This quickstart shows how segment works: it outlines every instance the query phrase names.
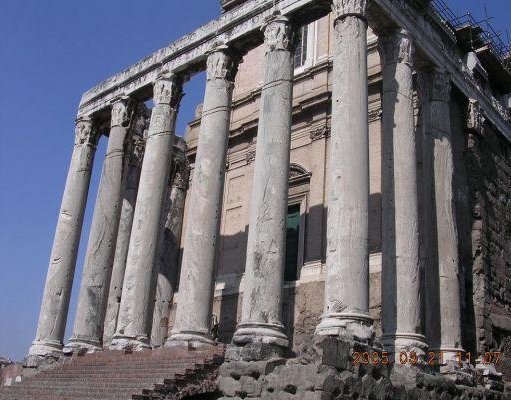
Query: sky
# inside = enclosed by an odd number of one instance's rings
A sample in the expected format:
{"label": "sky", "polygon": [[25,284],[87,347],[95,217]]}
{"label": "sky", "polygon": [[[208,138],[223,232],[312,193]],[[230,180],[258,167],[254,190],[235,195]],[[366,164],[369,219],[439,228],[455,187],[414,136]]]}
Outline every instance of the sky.
{"label": "sky", "polygon": [[[0,278],[0,355],[21,361],[35,335],[40,305],[57,218],[74,139],[74,121],[78,104],[82,93],[102,80],[120,71],[160,48],[165,46],[219,15],[219,0],[43,0],[0,0]],[[101,166],[107,143],[104,139],[98,148],[82,235],[65,339],[70,338],[83,263]],[[511,0],[447,0],[453,10],[460,15],[471,9],[476,17],[485,15],[484,4],[498,31],[511,30]],[[202,101],[204,86],[204,73],[187,83],[177,126],[178,134],[184,133],[187,122],[192,121],[196,105]]]}

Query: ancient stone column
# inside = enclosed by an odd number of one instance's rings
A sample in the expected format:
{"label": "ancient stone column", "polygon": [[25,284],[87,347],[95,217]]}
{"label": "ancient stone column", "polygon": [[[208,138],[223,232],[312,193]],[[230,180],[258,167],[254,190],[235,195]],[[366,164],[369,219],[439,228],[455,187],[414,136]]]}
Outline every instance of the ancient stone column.
{"label": "ancient stone column", "polygon": [[127,348],[138,349],[149,348],[150,326],[151,294],[161,216],[170,168],[177,110],[181,98],[182,86],[180,79],[170,74],[160,75],[154,84],[154,102],[141,172],[140,181],[131,233],[120,307],[116,332],[110,347],[115,348]]}
{"label": "ancient stone column", "polygon": [[456,365],[460,354],[464,352],[461,346],[461,304],[460,269],[458,251],[458,237],[455,206],[454,172],[450,114],[450,98],[451,82],[450,75],[440,68],[429,70],[421,70],[420,75],[421,96],[423,113],[424,137],[423,151],[424,169],[425,248],[426,254],[425,276],[426,280],[426,333],[430,351],[442,352],[444,361],[454,361]]}
{"label": "ancient stone column", "polygon": [[111,278],[110,283],[108,302],[104,325],[103,342],[103,349],[109,346],[116,329],[121,297],[129,244],[137,195],[145,144],[144,134],[148,134],[146,130],[150,115],[149,110],[141,104],[139,112],[134,123],[134,128],[130,135],[131,142],[128,163],[123,180],[123,200],[118,232]]}
{"label": "ancient stone column", "polygon": [[186,143],[182,138],[176,137],[175,151],[163,217],[163,233],[160,233],[160,241],[156,261],[157,279],[151,336],[151,345],[155,348],[163,345],[168,336],[169,320],[177,278],[182,229],[183,225],[184,209],[190,171],[190,167],[185,153]]}
{"label": "ancient stone column", "polygon": [[383,82],[382,103],[383,112],[382,151],[382,326],[383,333],[382,343],[389,352],[405,350],[414,351],[420,354],[426,349],[425,338],[422,332],[422,307],[421,276],[419,252],[417,170],[416,143],[413,104],[413,41],[406,31],[392,30],[379,36],[379,48],[382,59],[382,78]]}
{"label": "ancient stone column", "polygon": [[353,339],[355,337],[366,340],[372,338],[372,320],[369,314],[369,240],[368,232],[369,198],[369,139],[368,116],[367,39],[366,0],[353,0],[347,1],[335,0],[333,9],[335,18],[334,27],[332,109],[332,117],[330,151],[330,180],[327,227],[327,243],[324,314],[316,330],[316,334],[340,336]]}
{"label": "ancient stone column", "polygon": [[124,97],[114,101],[112,105],[111,126],[106,155],[103,165],[87,248],[72,337],[66,346],[65,351],[74,351],[84,347],[90,351],[102,349],[103,326],[106,309],[110,281],[122,203],[122,178],[124,173],[128,143],[128,133],[132,110],[132,103],[129,98]]}
{"label": "ancient stone column", "polygon": [[249,343],[264,343],[280,347],[288,347],[288,341],[282,322],[282,300],[288,197],[289,166],[292,116],[293,72],[292,32],[287,18],[276,14],[265,24],[264,31],[266,52],[265,59],[265,76],[261,94],[259,121],[252,191],[250,221],[247,248],[247,254],[243,295],[242,317],[232,341],[239,346]]}
{"label": "ancient stone column", "polygon": [[237,63],[230,54],[226,46],[221,46],[214,49],[209,55],[207,61],[207,77],[202,117],[190,197],[189,214],[186,227],[179,288],[180,297],[177,307],[175,324],[170,336],[165,345],[169,346],[186,343],[196,345],[211,343],[210,324],[214,285],[214,274],[217,248],[219,241],[219,233],[229,132],[233,86]]}
{"label": "ancient stone column", "polygon": [[63,339],[67,320],[70,297],[75,268],[77,253],[81,234],[83,219],[90,182],[93,161],[99,137],[97,130],[93,125],[93,121],[86,117],[82,117],[77,120],[74,148],[68,173],[53,244],[40,313],[36,336],[34,341],[29,351],[29,362],[34,361],[40,356],[60,355],[63,347]]}

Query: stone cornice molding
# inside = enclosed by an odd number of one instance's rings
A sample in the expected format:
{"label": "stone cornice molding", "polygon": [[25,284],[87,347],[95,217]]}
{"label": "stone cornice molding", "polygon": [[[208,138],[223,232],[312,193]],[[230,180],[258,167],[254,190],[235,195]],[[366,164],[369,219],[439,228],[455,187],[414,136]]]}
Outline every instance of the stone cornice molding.
{"label": "stone cornice molding", "polygon": [[164,73],[159,76],[154,83],[153,100],[155,105],[164,104],[170,105],[173,108],[177,108],[179,104],[182,97],[182,79],[176,75],[169,73]]}
{"label": "stone cornice molding", "polygon": [[403,63],[411,67],[413,66],[414,48],[412,38],[406,30],[389,30],[380,33],[378,39],[378,48],[382,60],[382,64],[386,65],[394,63]]}
{"label": "stone cornice molding", "polygon": [[[271,15],[274,4],[273,0],[249,0],[236,8],[221,15],[218,20],[210,22],[166,47],[155,52],[138,63],[102,82],[83,94],[78,112],[78,116],[89,116],[108,107],[110,101],[123,93],[129,95],[150,86],[162,70],[182,72],[203,62],[207,51],[221,34],[225,39],[224,41],[228,46],[256,32],[262,27],[265,18]],[[372,0],[369,4],[370,11],[386,17],[391,24],[406,29],[413,37],[422,38],[415,45],[424,57],[433,64],[444,68],[451,74],[453,84],[468,98],[476,99],[484,110],[488,120],[511,142],[511,127],[510,118],[494,99],[488,98],[478,85],[456,51],[453,36],[448,34],[437,18],[431,18],[431,13],[422,15],[402,0]],[[317,0],[278,0],[277,5],[283,15],[290,16],[296,11],[316,4]]]}
{"label": "stone cornice molding", "polygon": [[264,40],[267,54],[274,51],[291,51],[293,40],[293,32],[289,23],[289,19],[279,14],[275,14],[265,21],[265,25],[261,28],[264,33]]}
{"label": "stone cornice molding", "polygon": [[80,117],[76,120],[75,131],[75,145],[86,145],[97,146],[100,137],[99,130],[95,125],[94,121],[88,117]]}
{"label": "stone cornice molding", "polygon": [[368,0],[333,0],[332,7],[333,17],[336,22],[350,16],[354,16],[363,20],[367,23],[367,12]]}
{"label": "stone cornice molding", "polygon": [[233,55],[228,46],[224,45],[220,45],[215,47],[207,53],[207,80],[222,79],[233,83],[237,73],[238,67],[238,58]]}

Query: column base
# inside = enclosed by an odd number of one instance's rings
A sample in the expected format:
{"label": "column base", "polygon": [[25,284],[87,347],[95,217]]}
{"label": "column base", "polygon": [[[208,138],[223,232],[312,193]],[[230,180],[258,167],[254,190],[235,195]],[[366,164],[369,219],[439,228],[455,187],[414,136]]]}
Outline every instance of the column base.
{"label": "column base", "polygon": [[24,359],[23,364],[27,367],[32,368],[36,368],[44,364],[53,363],[63,356],[63,346],[62,342],[52,341],[43,341],[35,340],[32,344],[29,350],[28,354]]}
{"label": "column base", "polygon": [[252,343],[260,343],[272,345],[279,347],[286,348],[289,346],[289,341],[284,331],[284,326],[281,324],[257,323],[243,323],[239,324],[233,337],[233,343],[239,346],[243,346]]}
{"label": "column base", "polygon": [[110,350],[126,350],[137,351],[150,350],[151,348],[149,339],[145,336],[138,336],[136,337],[124,335],[115,335],[112,340],[108,348]]}
{"label": "column base", "polygon": [[350,341],[362,342],[368,344],[372,342],[374,336],[373,323],[373,318],[367,313],[352,312],[348,313],[328,313],[323,315],[321,321],[316,328],[315,334],[325,336],[335,336]]}
{"label": "column base", "polygon": [[91,353],[103,350],[102,346],[100,342],[96,340],[84,339],[86,338],[71,337],[63,350],[63,354],[81,353],[85,352],[87,353]]}
{"label": "column base", "polygon": [[404,363],[400,359],[400,354],[405,353],[408,358],[412,352],[417,356],[417,363],[413,365],[422,366],[428,366],[426,354],[428,347],[425,336],[421,334],[411,333],[400,333],[386,334],[382,335],[381,342],[384,348],[388,353],[393,354],[394,360],[396,364],[412,365],[412,364],[406,362]]}
{"label": "column base", "polygon": [[181,331],[172,333],[170,337],[165,341],[164,347],[195,347],[193,348],[216,345],[216,343],[213,338],[209,333],[203,333],[193,332]]}

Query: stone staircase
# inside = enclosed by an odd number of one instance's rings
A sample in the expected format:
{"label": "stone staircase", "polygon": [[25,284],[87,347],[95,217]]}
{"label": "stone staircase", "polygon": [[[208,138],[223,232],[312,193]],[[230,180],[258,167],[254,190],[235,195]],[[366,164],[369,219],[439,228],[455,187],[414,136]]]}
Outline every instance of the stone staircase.
{"label": "stone staircase", "polygon": [[56,367],[42,371],[11,386],[0,387],[0,400],[69,400],[73,399],[88,400],[114,400],[179,399],[192,395],[212,393],[216,391],[216,380],[218,367],[223,361],[224,347],[219,345],[199,349],[177,348],[163,348],[147,351],[128,353],[121,351],[106,351],[71,357],[63,361]]}

